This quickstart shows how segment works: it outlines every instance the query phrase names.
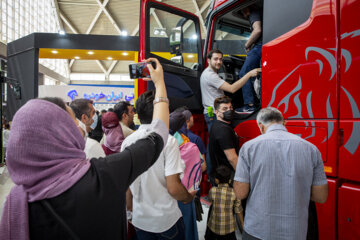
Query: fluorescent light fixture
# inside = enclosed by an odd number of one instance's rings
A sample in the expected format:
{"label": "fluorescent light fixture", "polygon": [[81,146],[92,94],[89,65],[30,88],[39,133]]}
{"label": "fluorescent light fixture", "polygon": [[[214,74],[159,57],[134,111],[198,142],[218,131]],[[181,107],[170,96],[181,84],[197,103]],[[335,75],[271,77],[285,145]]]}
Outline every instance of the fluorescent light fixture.
{"label": "fluorescent light fixture", "polygon": [[192,37],[192,39],[197,39],[198,37],[195,33]]}
{"label": "fluorescent light fixture", "polygon": [[88,53],[89,55],[93,55],[95,53],[93,51],[89,51]]}
{"label": "fluorescent light fixture", "polygon": [[53,50],[51,51],[53,54],[57,54],[59,52],[57,50]]}
{"label": "fluorescent light fixture", "polygon": [[73,57],[76,59],[80,59],[80,57],[78,56]]}
{"label": "fluorescent light fixture", "polygon": [[127,56],[129,54],[127,52],[123,52],[122,55]]}
{"label": "fluorescent light fixture", "polygon": [[164,28],[154,27],[154,33],[153,31],[154,35],[162,35],[162,36],[166,35],[166,28]]}
{"label": "fluorescent light fixture", "polygon": [[60,30],[58,33],[61,35],[65,35],[66,34],[64,30]]}
{"label": "fluorescent light fixture", "polygon": [[109,60],[110,60],[114,59],[111,57],[106,58]]}
{"label": "fluorescent light fixture", "polygon": [[126,31],[122,31],[120,35],[125,36],[129,35],[128,34],[128,32]]}

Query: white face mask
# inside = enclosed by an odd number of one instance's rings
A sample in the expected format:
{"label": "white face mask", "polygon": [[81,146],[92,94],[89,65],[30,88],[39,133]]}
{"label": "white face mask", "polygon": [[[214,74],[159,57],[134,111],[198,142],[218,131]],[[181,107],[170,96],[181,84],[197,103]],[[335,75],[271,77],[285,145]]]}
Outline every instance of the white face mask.
{"label": "white face mask", "polygon": [[84,138],[85,142],[87,140],[88,134],[86,129],[86,125],[81,121],[78,119],[77,118],[78,122],[78,127],[79,127],[83,130],[85,135]]}

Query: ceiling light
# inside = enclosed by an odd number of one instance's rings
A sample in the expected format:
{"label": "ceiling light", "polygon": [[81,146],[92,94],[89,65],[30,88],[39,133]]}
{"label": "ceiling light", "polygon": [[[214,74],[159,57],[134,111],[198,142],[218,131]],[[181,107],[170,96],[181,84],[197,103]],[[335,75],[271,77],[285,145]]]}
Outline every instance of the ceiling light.
{"label": "ceiling light", "polygon": [[192,39],[197,39],[198,37],[195,33],[192,37]]}
{"label": "ceiling light", "polygon": [[154,33],[153,31],[154,35],[160,35],[158,34],[162,35],[166,35],[166,28],[164,28],[154,27]]}
{"label": "ceiling light", "polygon": [[111,57],[106,58],[109,60],[110,60],[114,59]]}
{"label": "ceiling light", "polygon": [[127,56],[129,54],[127,52],[123,52],[122,55]]}
{"label": "ceiling light", "polygon": [[78,56],[73,57],[76,59],[80,59],[80,57]]}
{"label": "ceiling light", "polygon": [[120,35],[125,36],[129,35],[128,34],[128,32],[126,31],[122,31]]}
{"label": "ceiling light", "polygon": [[188,58],[193,58],[195,56],[191,55],[188,55]]}
{"label": "ceiling light", "polygon": [[58,33],[61,35],[65,35],[66,34],[64,30],[60,30]]}
{"label": "ceiling light", "polygon": [[89,51],[88,53],[89,55],[93,55],[95,53],[93,51]]}
{"label": "ceiling light", "polygon": [[53,54],[57,54],[59,52],[57,50],[53,50],[51,51]]}

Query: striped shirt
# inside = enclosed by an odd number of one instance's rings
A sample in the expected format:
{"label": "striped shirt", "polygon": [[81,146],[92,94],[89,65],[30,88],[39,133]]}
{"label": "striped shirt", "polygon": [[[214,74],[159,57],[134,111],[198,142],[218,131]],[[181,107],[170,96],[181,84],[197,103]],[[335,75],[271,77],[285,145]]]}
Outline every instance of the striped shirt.
{"label": "striped shirt", "polygon": [[247,201],[244,230],[249,234],[260,239],[306,239],[308,216],[308,209],[311,191],[311,186],[328,184],[324,171],[324,167],[320,152],[314,145],[295,135],[287,132],[286,128],[282,125],[278,124],[274,124],[269,127],[266,133],[244,144],[239,153],[239,157],[234,180],[240,182],[250,183],[250,190]]}
{"label": "striped shirt", "polygon": [[234,191],[228,184],[219,184],[218,187],[211,187],[209,194],[209,199],[212,203],[212,209],[209,221],[208,222],[208,226],[211,231],[219,235],[225,235],[231,233],[235,231],[236,225],[234,213],[238,213],[242,212],[241,201],[236,198]]}

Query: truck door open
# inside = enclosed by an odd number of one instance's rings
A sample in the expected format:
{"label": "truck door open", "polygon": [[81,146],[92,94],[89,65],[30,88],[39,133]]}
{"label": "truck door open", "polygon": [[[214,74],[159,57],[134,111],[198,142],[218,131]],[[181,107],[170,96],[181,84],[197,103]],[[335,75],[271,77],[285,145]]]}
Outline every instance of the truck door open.
{"label": "truck door open", "polygon": [[[158,58],[164,69],[164,76],[170,104],[170,111],[182,106],[186,106],[191,110],[197,112],[201,112],[202,106],[201,102],[200,81],[200,77],[203,67],[202,46],[199,19],[195,15],[165,4],[150,0],[142,0],[141,5],[140,46],[139,55],[139,62],[150,57]],[[139,93],[149,90],[154,89],[153,84],[139,81]]]}
{"label": "truck door open", "polygon": [[[209,12],[207,18],[208,26],[207,40],[204,47],[208,53],[212,49],[219,49],[224,53],[223,60],[223,66],[218,72],[220,77],[230,84],[232,84],[238,80],[241,68],[245,61],[246,55],[245,44],[251,33],[249,21],[242,16],[241,11],[244,7],[252,5],[261,10],[262,2],[260,1],[226,1],[219,7]],[[224,93],[232,98],[232,102],[234,109],[243,106],[243,100],[242,91],[240,90],[233,94],[228,93]]]}

